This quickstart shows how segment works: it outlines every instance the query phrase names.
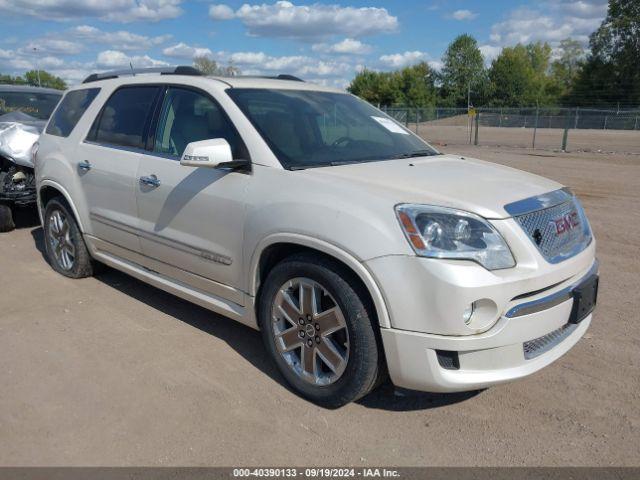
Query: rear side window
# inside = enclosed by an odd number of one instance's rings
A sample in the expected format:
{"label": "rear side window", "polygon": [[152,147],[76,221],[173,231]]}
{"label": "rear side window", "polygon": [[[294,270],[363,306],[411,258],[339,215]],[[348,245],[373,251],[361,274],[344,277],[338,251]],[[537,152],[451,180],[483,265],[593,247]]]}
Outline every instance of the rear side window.
{"label": "rear side window", "polygon": [[89,139],[98,143],[135,148],[144,148],[146,130],[152,114],[152,109],[159,87],[155,86],[141,86],[139,87],[125,87],[118,90],[111,96],[96,119],[89,135]]}
{"label": "rear side window", "polygon": [[89,89],[75,90],[68,93],[61,102],[51,118],[46,130],[47,134],[64,137],[69,136],[81,117],[97,95],[100,90],[99,88],[91,88]]}

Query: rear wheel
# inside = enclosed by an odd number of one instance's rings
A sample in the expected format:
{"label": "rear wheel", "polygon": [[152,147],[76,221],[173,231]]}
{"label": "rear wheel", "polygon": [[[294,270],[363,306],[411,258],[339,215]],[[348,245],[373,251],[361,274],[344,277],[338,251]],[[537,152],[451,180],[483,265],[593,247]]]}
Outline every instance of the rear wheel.
{"label": "rear wheel", "polygon": [[9,205],[0,203],[0,232],[7,232],[13,230],[15,227],[12,210]]}
{"label": "rear wheel", "polygon": [[342,266],[328,259],[311,255],[299,255],[285,260],[277,265],[267,277],[260,299],[259,312],[263,337],[266,347],[281,372],[291,386],[304,397],[323,406],[338,407],[364,396],[375,386],[381,371],[381,352],[376,339],[369,302],[352,277]]}
{"label": "rear wheel", "polygon": [[44,216],[44,237],[47,256],[52,267],[59,273],[70,278],[83,278],[93,275],[92,261],[79,228],[65,201],[61,198],[54,198],[47,203]]}

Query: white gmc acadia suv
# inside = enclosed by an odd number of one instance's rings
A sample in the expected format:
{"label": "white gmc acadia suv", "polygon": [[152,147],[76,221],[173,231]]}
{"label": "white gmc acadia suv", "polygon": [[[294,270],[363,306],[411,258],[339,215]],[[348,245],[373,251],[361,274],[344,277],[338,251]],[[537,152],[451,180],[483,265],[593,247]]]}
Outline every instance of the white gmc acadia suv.
{"label": "white gmc acadia suv", "polygon": [[190,67],[95,74],[66,93],[34,150],[38,197],[48,256],[53,269],[70,278],[91,276],[95,260],[261,331],[269,354],[287,381],[299,394],[321,405],[337,407],[367,394],[388,374],[396,386],[417,390],[447,392],[481,389],[529,375],[552,363],[577,343],[589,326],[597,295],[598,272],[593,235],[580,203],[568,189],[553,181],[499,165],[439,152],[377,109],[347,93],[310,84],[285,75],[274,78],[206,78]]}

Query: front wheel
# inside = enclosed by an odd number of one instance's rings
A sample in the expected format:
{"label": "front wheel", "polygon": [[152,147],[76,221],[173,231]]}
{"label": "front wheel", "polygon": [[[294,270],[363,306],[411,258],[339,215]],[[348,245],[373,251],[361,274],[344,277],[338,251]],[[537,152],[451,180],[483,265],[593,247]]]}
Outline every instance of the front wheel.
{"label": "front wheel", "polygon": [[338,407],[364,396],[376,385],[382,370],[382,354],[378,344],[372,320],[373,314],[366,295],[350,273],[339,264],[323,257],[305,254],[286,259],[274,267],[266,279],[260,298],[259,315],[263,337],[266,347],[278,368],[290,385],[304,397],[318,404],[329,407]]}
{"label": "front wheel", "polygon": [[4,203],[0,203],[0,232],[8,232],[14,229],[15,227],[12,210],[10,206]]}

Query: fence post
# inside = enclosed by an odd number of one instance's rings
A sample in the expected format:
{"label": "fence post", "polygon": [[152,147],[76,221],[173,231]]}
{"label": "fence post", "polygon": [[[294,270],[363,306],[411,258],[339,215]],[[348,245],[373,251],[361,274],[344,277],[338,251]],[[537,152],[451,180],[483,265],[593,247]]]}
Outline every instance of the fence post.
{"label": "fence post", "polygon": [[576,107],[575,121],[574,125],[574,129],[576,129],[578,128],[579,112],[579,107]]}
{"label": "fence post", "polygon": [[634,130],[637,130],[638,128],[638,116],[636,116],[635,119]]}
{"label": "fence post", "polygon": [[407,129],[409,126],[409,121],[410,109],[406,109],[405,126]]}
{"label": "fence post", "polygon": [[416,109],[416,124],[415,133],[418,134],[418,130],[420,119],[420,111],[417,107]]}
{"label": "fence post", "polygon": [[478,146],[478,140],[479,122],[480,112],[478,111],[476,112],[475,121],[475,128],[474,145]]}
{"label": "fence post", "polygon": [[532,149],[535,149],[536,136],[537,132],[539,115],[539,105],[537,105],[536,110],[535,121],[533,135],[532,145]]}
{"label": "fence post", "polygon": [[605,131],[607,127],[608,116],[606,114],[605,116],[603,128]]}
{"label": "fence post", "polygon": [[570,118],[567,114],[567,116],[565,120],[565,124],[562,141],[562,146],[561,150],[566,153],[568,137],[569,125]]}
{"label": "fence post", "polygon": [[500,111],[499,123],[499,127],[502,127],[502,120],[503,112],[503,108],[501,108]]}

